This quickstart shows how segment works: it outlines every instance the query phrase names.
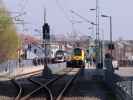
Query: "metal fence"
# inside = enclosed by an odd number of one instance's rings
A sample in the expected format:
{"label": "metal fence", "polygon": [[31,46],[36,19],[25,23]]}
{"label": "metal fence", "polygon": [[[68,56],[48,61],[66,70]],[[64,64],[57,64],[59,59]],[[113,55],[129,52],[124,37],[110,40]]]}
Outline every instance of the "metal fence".
{"label": "metal fence", "polygon": [[[8,61],[6,63],[0,64],[0,78],[6,78],[10,79],[20,74],[31,73],[33,70],[33,72],[35,71],[44,69],[44,65],[37,62],[38,64],[35,66],[33,62],[33,60],[23,60],[20,62],[17,60],[12,60]],[[60,63],[50,64],[48,64],[49,71],[50,69],[52,74],[53,74],[57,72],[66,68],[66,63],[64,62]]]}
{"label": "metal fence", "polygon": [[124,80],[120,82],[118,82],[116,83],[118,87],[120,87],[122,91],[126,92],[129,96],[133,97],[133,80]]}
{"label": "metal fence", "polygon": [[110,71],[106,70],[105,73],[105,81],[108,86],[113,90],[116,95],[118,99],[119,100],[133,100],[133,78],[127,78],[121,77],[117,75]]}
{"label": "metal fence", "polygon": [[133,60],[120,60],[118,61],[119,65],[119,66],[126,67],[133,67]]}
{"label": "metal fence", "polygon": [[19,68],[19,70],[23,70],[24,66],[29,67],[27,66],[31,67],[29,66],[33,65],[31,60],[24,60],[20,62],[17,60],[8,60],[7,62],[0,64],[0,76],[3,77],[8,77],[9,78],[16,75],[16,72]]}

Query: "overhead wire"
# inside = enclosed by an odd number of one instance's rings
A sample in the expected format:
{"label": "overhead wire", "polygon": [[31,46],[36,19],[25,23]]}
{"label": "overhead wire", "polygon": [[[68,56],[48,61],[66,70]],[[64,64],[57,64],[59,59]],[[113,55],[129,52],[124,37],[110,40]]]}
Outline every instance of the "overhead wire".
{"label": "overhead wire", "polygon": [[[74,24],[76,21],[72,20],[70,18],[65,11],[65,8],[64,7],[60,5],[59,0],[55,0],[56,2],[56,4],[63,14],[66,19],[71,23],[72,27],[72,33],[74,33],[73,36],[76,32],[76,28],[75,30]],[[71,18],[73,19],[73,17]],[[78,22],[79,21],[77,21],[77,22]]]}
{"label": "overhead wire", "polygon": [[[23,13],[27,13],[25,11],[26,6],[27,2],[26,4],[27,0],[22,0],[23,3],[22,4],[20,9]],[[25,24],[23,22],[22,26],[23,24],[23,31],[25,31]]]}
{"label": "overhead wire", "polygon": [[[25,24],[28,24],[24,22],[24,17],[21,16],[24,16],[26,14],[24,10],[25,10],[26,6],[27,3],[25,3],[29,0],[22,0],[19,6],[18,4],[18,7],[20,7],[18,10],[17,14],[16,12],[17,16],[16,14],[13,19],[14,19],[14,24],[15,24],[19,25],[17,24],[22,25],[22,30],[25,31]],[[18,44],[21,44],[17,46],[19,47],[17,48],[21,48],[22,44],[22,42],[18,40]],[[23,2],[23,3],[22,4],[22,2]]]}
{"label": "overhead wire", "polygon": [[68,15],[66,13],[64,8],[60,5],[59,0],[55,0],[56,2],[56,4],[58,7],[62,12],[65,18],[70,22],[72,21],[70,20]]}

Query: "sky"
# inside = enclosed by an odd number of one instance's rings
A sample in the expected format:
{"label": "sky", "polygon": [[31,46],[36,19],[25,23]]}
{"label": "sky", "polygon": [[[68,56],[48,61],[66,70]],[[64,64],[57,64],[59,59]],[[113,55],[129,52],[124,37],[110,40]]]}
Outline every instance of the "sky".
{"label": "sky", "polygon": [[[44,12],[44,8],[46,8],[46,19],[50,26],[52,35],[53,34],[61,34],[66,35],[66,33],[74,32],[79,33],[85,35],[90,35],[95,37],[95,32],[92,31],[90,27],[92,27],[91,25],[71,12],[71,10],[72,10],[89,20],[95,22],[95,11],[90,11],[89,9],[95,8],[96,4],[96,0],[3,0],[7,9],[11,12],[17,12],[21,13],[22,12],[26,12],[26,14],[18,18],[25,20],[23,21],[27,24],[23,25],[17,25],[17,28],[19,32],[28,33],[26,34],[40,35],[41,33],[35,31],[35,29],[41,30],[44,20],[43,22],[44,16],[43,18]],[[99,0],[99,4],[100,12],[99,16],[103,14],[105,14],[109,16],[112,16],[113,38],[115,40],[121,38],[131,40],[133,40],[133,18],[132,8],[133,9],[132,3],[133,5],[133,0]],[[101,38],[108,39],[109,39],[109,18],[105,18],[99,17],[100,19],[100,34]],[[12,13],[11,14],[12,16],[16,16],[18,14]],[[74,23],[72,24],[72,19]],[[81,21],[80,22],[80,23],[77,22]]]}

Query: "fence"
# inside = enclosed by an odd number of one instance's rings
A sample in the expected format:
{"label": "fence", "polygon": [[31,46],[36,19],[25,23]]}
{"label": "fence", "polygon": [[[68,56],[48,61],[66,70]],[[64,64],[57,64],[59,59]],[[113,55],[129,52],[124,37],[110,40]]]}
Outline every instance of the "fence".
{"label": "fence", "polygon": [[9,77],[15,76],[18,70],[18,69],[22,71],[24,66],[29,67],[32,65],[33,65],[31,60],[24,60],[20,62],[17,60],[8,60],[7,62],[0,64],[0,76],[2,77],[6,77],[11,78]]}
{"label": "fence", "polygon": [[119,61],[119,66],[126,67],[133,67],[133,60],[119,60],[118,63]]}
{"label": "fence", "polygon": [[133,78],[127,78],[121,77],[117,75],[110,71],[106,70],[105,73],[105,82],[108,86],[109,87],[113,90],[116,95],[118,99],[119,100],[133,100]]}
{"label": "fence", "polygon": [[[32,60],[24,60],[20,62],[16,60],[11,60],[5,63],[1,64],[0,65],[0,77],[9,78],[15,77],[15,76],[24,74],[29,73],[40,70],[43,70],[44,69],[44,65],[42,64],[37,64],[36,66],[34,65]],[[48,64],[49,71],[50,69],[53,75],[55,73],[66,68],[66,63],[64,62],[60,63],[52,64]]]}

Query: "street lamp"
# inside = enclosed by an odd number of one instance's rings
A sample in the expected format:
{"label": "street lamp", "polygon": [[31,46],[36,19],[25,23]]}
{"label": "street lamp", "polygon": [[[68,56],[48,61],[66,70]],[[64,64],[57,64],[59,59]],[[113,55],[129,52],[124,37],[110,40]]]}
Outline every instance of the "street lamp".
{"label": "street lamp", "polygon": [[92,11],[95,11],[97,9],[92,9],[94,8],[88,10]]}
{"label": "street lamp", "polygon": [[96,36],[95,38],[96,35],[94,35],[94,31],[95,33],[94,28],[95,26],[96,28],[96,23],[92,22],[90,22],[91,26],[91,28],[88,28],[92,30],[92,34],[96,40]]}
{"label": "street lamp", "polygon": [[110,16],[104,15],[100,15],[103,17],[109,18],[110,22],[110,43],[111,55],[112,57],[112,51],[113,47],[112,40],[112,17]]}
{"label": "street lamp", "polygon": [[99,0],[96,0],[96,8],[92,9],[89,10],[91,11],[95,11],[96,13],[96,60],[97,64],[96,62],[96,68],[98,68],[102,67],[101,58],[101,48],[100,43],[101,43],[100,39],[99,28]]}

